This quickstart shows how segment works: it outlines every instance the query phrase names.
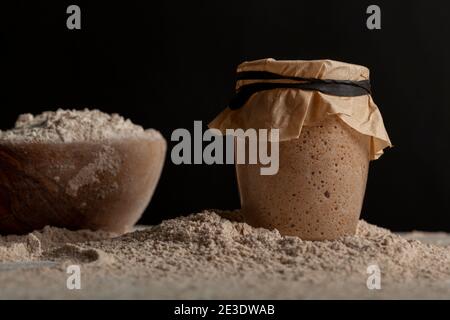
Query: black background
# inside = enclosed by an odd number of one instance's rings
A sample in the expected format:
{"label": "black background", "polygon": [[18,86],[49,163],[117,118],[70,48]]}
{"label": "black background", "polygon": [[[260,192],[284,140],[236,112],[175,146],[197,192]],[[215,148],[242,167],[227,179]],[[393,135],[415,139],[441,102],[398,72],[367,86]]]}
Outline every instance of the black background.
{"label": "black background", "polygon": [[[107,112],[117,112],[141,125],[159,129],[168,140],[174,128],[184,127],[192,131],[194,120],[210,121],[223,109],[233,92],[235,67],[242,61],[270,57],[278,59],[333,59],[364,65],[370,68],[374,99],[378,105],[395,148],[388,150],[380,160],[372,161],[362,217],[370,222],[397,230],[421,229],[450,231],[450,170],[448,164],[450,128],[449,73],[450,4],[446,1],[321,1],[285,0],[221,1],[107,2],[74,0],[49,2],[39,1],[15,2],[13,6],[0,5],[0,76],[3,83],[0,92],[0,129],[12,127],[18,114],[26,112],[36,113],[55,108],[98,108]],[[233,166],[184,165],[176,166],[171,163],[169,153],[159,185],[141,223],[156,223],[162,219],[210,208],[239,208],[239,201]],[[379,4],[382,12],[382,30],[369,31],[366,27],[366,7],[371,4]],[[82,30],[67,30],[66,25],[66,7],[71,4],[80,5],[82,14]]]}

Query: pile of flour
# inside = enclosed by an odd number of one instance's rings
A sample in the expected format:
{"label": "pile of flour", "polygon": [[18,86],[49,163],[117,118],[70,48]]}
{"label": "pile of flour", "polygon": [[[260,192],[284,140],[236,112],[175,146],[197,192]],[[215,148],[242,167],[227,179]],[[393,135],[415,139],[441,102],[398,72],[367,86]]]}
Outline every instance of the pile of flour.
{"label": "pile of flour", "polygon": [[0,263],[11,262],[40,261],[45,253],[68,244],[75,245],[73,244],[88,242],[88,241],[108,239],[116,236],[116,234],[104,231],[97,231],[83,230],[73,231],[65,229],[46,226],[43,230],[35,231],[27,235],[20,235],[22,236],[12,235],[0,236]]}
{"label": "pile of flour", "polygon": [[[281,236],[278,231],[252,227],[239,221],[238,214],[209,211],[164,221],[160,225],[146,227],[119,237],[113,237],[109,234],[84,231],[75,232],[48,227],[42,231],[19,237],[0,237],[0,262],[29,261],[54,261],[67,264],[79,263],[90,280],[79,297],[174,298],[293,298],[316,297],[370,297],[377,293],[368,290],[366,286],[368,266],[376,264],[381,270],[383,290],[377,292],[384,297],[410,297],[415,291],[417,295],[436,296],[449,294],[446,283],[450,277],[450,249],[404,238],[385,229],[360,221],[357,234],[332,241],[304,241],[297,237]],[[25,271],[17,271],[16,279],[28,279],[26,295],[35,287],[37,293],[42,294],[41,288],[52,286],[48,279],[65,279],[65,269],[43,268],[30,274],[29,280]],[[11,293],[17,293],[17,281],[0,272],[0,282],[11,286]],[[70,293],[54,287],[57,297]],[[109,296],[115,291],[117,296]]]}
{"label": "pile of flour", "polygon": [[297,237],[280,235],[279,231],[252,227],[245,223],[229,220],[214,212],[205,211],[197,214],[165,221],[158,225],[143,231],[138,231],[114,240],[97,244],[99,248],[114,255],[119,250],[125,261],[131,261],[137,257],[129,253],[127,247],[133,244],[139,248],[140,257],[145,257],[146,268],[152,273],[158,273],[161,277],[203,275],[215,276],[220,275],[242,275],[257,274],[261,278],[279,277],[312,281],[321,281],[325,279],[348,279],[357,276],[366,277],[368,265],[378,264],[385,277],[400,281],[424,279],[446,279],[450,277],[450,250],[426,244],[413,240],[408,240],[385,229],[360,221],[356,235],[346,237],[333,241],[305,241]]}
{"label": "pile of flour", "polygon": [[19,116],[13,129],[6,131],[0,131],[0,141],[3,140],[22,142],[67,142],[96,141],[124,137],[133,137],[140,136],[151,133],[156,135],[156,131],[152,130],[144,130],[141,126],[133,124],[130,120],[124,118],[117,114],[110,115],[97,110],[67,110],[59,109],[56,111],[47,111],[35,116],[31,114],[23,114]]}

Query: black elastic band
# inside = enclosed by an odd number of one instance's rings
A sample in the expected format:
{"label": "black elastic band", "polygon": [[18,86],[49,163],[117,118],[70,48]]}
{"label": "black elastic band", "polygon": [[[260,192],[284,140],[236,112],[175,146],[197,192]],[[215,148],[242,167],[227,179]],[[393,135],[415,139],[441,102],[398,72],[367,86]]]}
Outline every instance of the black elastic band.
{"label": "black elastic band", "polygon": [[259,82],[241,86],[229,103],[229,108],[233,110],[241,108],[253,94],[262,91],[276,89],[278,88],[289,89],[312,90],[321,92],[326,94],[345,97],[353,97],[371,94],[370,81],[368,80],[356,81],[308,78],[284,76],[269,72],[263,71],[246,71],[237,73],[237,80],[288,80],[303,81],[299,83],[285,83]]}

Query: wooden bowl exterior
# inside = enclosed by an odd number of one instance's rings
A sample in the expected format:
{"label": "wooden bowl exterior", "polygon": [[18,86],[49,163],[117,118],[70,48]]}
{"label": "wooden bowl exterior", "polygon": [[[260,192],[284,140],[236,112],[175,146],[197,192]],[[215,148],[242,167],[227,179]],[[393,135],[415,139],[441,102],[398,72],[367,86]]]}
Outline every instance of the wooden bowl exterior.
{"label": "wooden bowl exterior", "polygon": [[167,147],[163,137],[157,139],[145,138],[131,138],[112,140],[106,142],[58,143],[0,143],[0,234],[21,234],[42,228],[47,225],[72,229],[104,230],[119,233],[127,232],[139,219],[149,202],[157,185],[163,166]]}

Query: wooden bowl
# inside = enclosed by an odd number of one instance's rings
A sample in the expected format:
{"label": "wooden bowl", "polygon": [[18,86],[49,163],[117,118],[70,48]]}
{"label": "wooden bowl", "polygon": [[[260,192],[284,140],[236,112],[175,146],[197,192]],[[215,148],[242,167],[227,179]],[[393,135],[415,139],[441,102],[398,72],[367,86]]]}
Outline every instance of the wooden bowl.
{"label": "wooden bowl", "polygon": [[0,141],[0,234],[24,234],[42,228],[47,225],[66,228],[74,230],[79,229],[103,230],[118,233],[128,232],[143,213],[152,196],[162,171],[167,146],[165,139],[157,132],[152,130],[141,137],[114,139],[97,142],[43,143],[10,142]]}

